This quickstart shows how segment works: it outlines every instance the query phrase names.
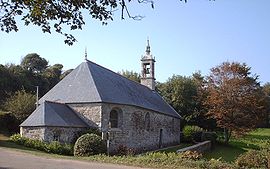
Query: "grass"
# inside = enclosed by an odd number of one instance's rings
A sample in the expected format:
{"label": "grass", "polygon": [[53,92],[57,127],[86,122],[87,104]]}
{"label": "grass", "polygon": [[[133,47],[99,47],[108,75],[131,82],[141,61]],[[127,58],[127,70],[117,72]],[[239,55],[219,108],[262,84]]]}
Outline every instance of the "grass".
{"label": "grass", "polygon": [[[270,129],[258,129],[254,131],[249,133],[245,137],[239,138],[232,138],[229,145],[217,144],[214,150],[210,152],[204,154],[205,160],[194,161],[185,159],[181,159],[176,153],[170,153],[184,147],[189,146],[189,144],[182,144],[178,146],[169,148],[168,149],[160,150],[155,153],[146,154],[137,156],[113,156],[99,155],[87,157],[78,157],[58,155],[45,153],[40,151],[29,148],[24,147],[8,141],[8,136],[0,133],[0,146],[13,149],[17,151],[21,151],[39,156],[43,156],[51,158],[68,159],[72,160],[93,161],[103,163],[112,163],[116,164],[133,166],[155,168],[176,168],[180,169],[197,168],[206,168],[210,165],[217,162],[209,159],[221,159],[227,163],[223,163],[220,165],[230,165],[228,163],[232,163],[238,156],[246,151],[253,149],[257,149],[260,147],[266,146],[266,142],[270,142]],[[220,168],[219,166],[215,168]]]}
{"label": "grass", "polygon": [[217,144],[214,150],[210,152],[205,153],[204,156],[208,160],[213,158],[216,159],[222,158],[221,159],[227,162],[232,162],[241,154],[249,150],[258,150],[262,147],[266,147],[268,145],[266,144],[270,142],[270,129],[266,129],[260,128],[249,133],[243,137],[239,138],[232,138],[229,143],[229,145],[219,144]]}

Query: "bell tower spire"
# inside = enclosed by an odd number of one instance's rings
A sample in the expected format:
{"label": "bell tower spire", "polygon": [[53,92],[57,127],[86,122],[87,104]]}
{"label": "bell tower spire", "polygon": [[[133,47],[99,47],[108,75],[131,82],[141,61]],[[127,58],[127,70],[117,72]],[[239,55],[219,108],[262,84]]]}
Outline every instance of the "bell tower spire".
{"label": "bell tower spire", "polygon": [[142,56],[141,61],[142,70],[141,71],[141,84],[146,86],[150,88],[151,90],[155,90],[155,68],[154,70],[155,59],[151,54],[150,48],[149,37],[147,40],[147,44],[145,54]]}

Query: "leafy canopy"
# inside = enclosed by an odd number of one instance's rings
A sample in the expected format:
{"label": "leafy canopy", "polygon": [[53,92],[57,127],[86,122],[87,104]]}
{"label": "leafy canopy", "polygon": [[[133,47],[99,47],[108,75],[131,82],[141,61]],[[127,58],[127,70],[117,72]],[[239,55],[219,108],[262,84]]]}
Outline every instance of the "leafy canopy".
{"label": "leafy canopy", "polygon": [[258,78],[256,75],[252,76],[250,70],[252,69],[245,64],[233,62],[231,63],[225,62],[211,69],[211,74],[207,77],[208,82],[206,87],[209,92],[206,101],[205,99],[205,104],[208,108],[208,114],[215,118],[218,126],[226,129],[225,142],[229,142],[228,141],[230,137],[230,133],[233,132],[238,135],[244,134],[258,125],[265,116],[266,110],[266,98],[259,83],[257,82]]}
{"label": "leafy canopy", "polygon": [[[0,0],[0,30],[8,33],[12,31],[18,31],[19,29],[17,23],[18,19],[22,20],[27,27],[30,23],[31,24],[39,26],[44,33],[51,33],[52,30],[65,36],[66,37],[65,44],[72,45],[76,41],[75,37],[71,34],[64,32],[64,27],[68,28],[71,30],[80,30],[85,24],[85,17],[91,16],[94,19],[101,21],[103,24],[107,24],[107,21],[113,20],[113,15],[114,11],[120,7],[121,11],[121,18],[124,19],[124,14],[127,14],[129,18],[137,19],[141,19],[141,16],[131,16],[128,10],[127,3],[125,2],[131,2],[131,0],[81,0],[77,1],[69,0]],[[137,0],[138,3],[149,3],[153,6],[154,2],[151,0]]]}
{"label": "leafy canopy", "polygon": [[36,100],[35,99],[35,95],[28,93],[24,90],[19,91],[15,92],[15,94],[10,96],[7,100],[4,106],[6,110],[10,112],[15,115],[16,118],[21,122],[25,120],[34,110],[35,108],[35,104]]}

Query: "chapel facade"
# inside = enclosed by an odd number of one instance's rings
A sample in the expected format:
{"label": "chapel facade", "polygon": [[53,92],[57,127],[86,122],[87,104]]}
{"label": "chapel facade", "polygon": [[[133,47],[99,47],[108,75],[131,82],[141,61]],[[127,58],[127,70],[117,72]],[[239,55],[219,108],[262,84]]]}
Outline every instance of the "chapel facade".
{"label": "chapel facade", "polygon": [[152,150],[168,146],[175,145],[180,143],[180,117],[176,111],[167,103],[163,99],[155,90],[155,59],[151,54],[149,42],[148,40],[145,54],[141,57],[141,84],[130,80],[110,70],[88,60],[87,59],[76,68],[55,86],[39,100],[40,105],[20,126],[21,135],[27,137],[41,140],[49,142],[55,140],[62,142],[69,143],[72,141],[78,132],[91,128],[97,128],[101,131],[104,140],[109,139],[110,148],[110,152],[116,151],[119,146],[125,146],[140,151]]}

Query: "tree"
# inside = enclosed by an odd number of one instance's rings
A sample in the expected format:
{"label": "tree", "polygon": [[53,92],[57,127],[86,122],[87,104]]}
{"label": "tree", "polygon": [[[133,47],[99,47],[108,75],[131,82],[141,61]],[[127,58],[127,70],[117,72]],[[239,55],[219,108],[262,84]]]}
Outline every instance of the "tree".
{"label": "tree", "polygon": [[201,104],[199,102],[201,98],[199,97],[198,92],[199,83],[198,81],[197,83],[193,77],[187,77],[176,75],[175,75],[170,78],[164,83],[158,83],[157,85],[157,89],[161,96],[180,114],[184,120],[181,127],[186,124],[200,125],[203,120],[204,122],[204,115],[200,114],[202,113]]}
{"label": "tree", "polygon": [[[141,16],[132,16],[129,12],[127,2],[131,2],[131,0],[89,0],[75,1],[57,0],[59,1],[51,0],[42,1],[16,0],[0,0],[0,10],[2,15],[0,15],[0,25],[1,31],[9,32],[12,31],[19,31],[16,20],[18,18],[22,20],[26,26],[30,24],[36,25],[40,27],[44,33],[51,33],[51,30],[54,29],[54,31],[63,35],[66,37],[65,44],[72,45],[76,41],[75,37],[71,34],[66,33],[62,28],[67,26],[71,30],[77,30],[82,28],[85,23],[84,18],[85,18],[84,13],[88,13],[93,19],[100,20],[103,24],[107,24],[107,21],[113,20],[113,12],[120,7],[121,11],[121,17],[123,20],[126,13],[129,18],[137,19],[141,19]],[[151,4],[152,8],[154,8],[154,4],[153,0],[137,0],[137,2],[142,4],[149,3]]]}
{"label": "tree", "polygon": [[265,117],[266,111],[266,100],[259,83],[257,81],[259,76],[251,75],[250,69],[246,64],[224,62],[224,63],[211,69],[211,73],[207,79],[207,89],[209,93],[205,102],[208,109],[208,114],[212,116],[216,120],[218,127],[224,128],[225,139],[225,143],[228,143],[232,132],[237,135],[241,135],[252,129]]}
{"label": "tree", "polygon": [[269,82],[265,84],[264,83],[263,90],[264,94],[266,95],[267,99],[268,106],[267,107],[268,117],[266,119],[266,125],[264,125],[270,127],[270,83]]}
{"label": "tree", "polygon": [[21,64],[22,67],[30,71],[30,72],[39,73],[43,72],[47,67],[48,66],[48,62],[45,58],[41,58],[38,54],[34,53],[30,53],[32,54],[28,54],[22,59]]}
{"label": "tree", "polygon": [[139,74],[136,72],[125,70],[126,71],[123,70],[120,72],[117,73],[120,74],[125,77],[129,79],[137,82],[140,83],[140,78],[141,78],[140,74]]}
{"label": "tree", "polygon": [[47,79],[49,84],[49,88],[51,88],[57,84],[60,80],[60,79],[62,72],[63,65],[61,64],[56,64],[52,66],[50,66],[44,71],[43,76]]}
{"label": "tree", "polygon": [[22,91],[16,91],[14,95],[10,95],[10,96],[7,100],[4,106],[5,109],[15,115],[15,116],[19,121],[20,122],[24,121],[33,111],[35,108],[35,102],[36,102],[35,98],[36,98],[34,94],[28,93],[24,90],[20,90]]}

